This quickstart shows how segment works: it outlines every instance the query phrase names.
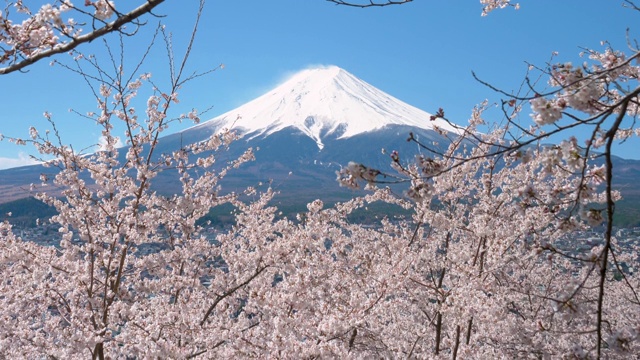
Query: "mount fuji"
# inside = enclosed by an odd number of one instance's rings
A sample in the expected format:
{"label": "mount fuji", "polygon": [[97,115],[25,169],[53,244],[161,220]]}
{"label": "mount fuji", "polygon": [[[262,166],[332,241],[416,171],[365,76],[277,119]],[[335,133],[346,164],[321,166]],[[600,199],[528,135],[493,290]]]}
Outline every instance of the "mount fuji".
{"label": "mount fuji", "polygon": [[[397,150],[407,161],[421,151],[415,143],[405,141],[410,132],[423,143],[436,144],[441,150],[449,144],[447,137],[460,133],[463,129],[397,99],[336,66],[329,66],[304,70],[265,94],[239,107],[198,125],[159,139],[157,153],[171,153],[189,144],[204,140],[227,129],[235,130],[241,138],[232,143],[229,149],[218,154],[218,163],[234,159],[249,147],[255,149],[256,161],[247,163],[227,175],[221,184],[223,191],[236,191],[262,183],[269,184],[281,193],[274,199],[284,213],[303,210],[308,202],[319,198],[329,203],[348,199],[359,193],[338,186],[335,172],[352,160],[391,173],[389,156],[381,154],[380,149]],[[41,173],[52,177],[52,169],[35,165],[0,171],[0,204],[30,196],[29,183],[38,183]],[[633,202],[640,198],[640,193],[634,185],[640,175],[640,161],[616,158],[618,188],[624,189],[623,196]],[[162,171],[154,180],[154,188],[161,193],[170,194],[180,190],[175,171]]]}
{"label": "mount fuji", "polygon": [[436,142],[446,147],[449,142],[441,133],[459,134],[463,129],[397,99],[336,66],[329,66],[303,70],[267,93],[239,107],[198,125],[160,139],[160,152],[167,152],[177,149],[182,145],[201,141],[226,129],[235,130],[241,138],[233,144],[226,156],[232,158],[248,147],[256,148],[256,161],[243,165],[239,170],[229,174],[226,183],[238,188],[260,182],[270,182],[281,185],[282,192],[279,198],[288,203],[293,199],[301,203],[320,198],[330,201],[343,200],[354,195],[351,190],[340,188],[336,180],[336,171],[352,160],[385,170],[389,168],[390,158],[381,154],[381,149],[396,150],[408,155],[409,159],[419,150],[416,145],[405,142],[410,132],[423,141]]}
{"label": "mount fuji", "polygon": [[330,66],[303,70],[276,88],[236,109],[230,111],[187,131],[199,131],[210,129],[235,128],[244,134],[249,135],[247,141],[261,137],[267,137],[288,128],[295,129],[315,141],[321,151],[324,147],[324,138],[331,137],[341,140],[380,130],[388,126],[399,125],[432,131],[433,125],[450,132],[458,132],[462,130],[441,119],[431,120],[430,114],[405,103],[387,94],[338,67]]}
{"label": "mount fuji", "polygon": [[[410,156],[418,151],[416,145],[405,141],[410,132],[424,141],[440,142],[445,146],[449,143],[434,127],[445,133],[459,133],[463,128],[452,125],[441,119],[433,119],[431,114],[405,103],[365,82],[339,67],[328,66],[303,70],[267,93],[239,107],[200,124],[160,139],[157,153],[172,153],[185,145],[201,141],[226,129],[236,130],[241,139],[233,143],[229,150],[221,154],[219,160],[229,160],[236,157],[249,147],[256,149],[256,161],[245,164],[236,171],[230,172],[222,183],[223,191],[234,191],[261,183],[270,183],[281,191],[279,198],[284,205],[303,205],[319,197],[328,202],[346,199],[354,195],[352,190],[340,188],[336,180],[336,171],[352,160],[382,169],[389,169],[390,158],[380,154],[381,148],[399,151]],[[39,183],[39,175],[53,170],[36,165],[0,171],[0,203],[28,196],[28,183]],[[154,179],[156,189],[165,194],[180,190],[174,173],[163,172]]]}

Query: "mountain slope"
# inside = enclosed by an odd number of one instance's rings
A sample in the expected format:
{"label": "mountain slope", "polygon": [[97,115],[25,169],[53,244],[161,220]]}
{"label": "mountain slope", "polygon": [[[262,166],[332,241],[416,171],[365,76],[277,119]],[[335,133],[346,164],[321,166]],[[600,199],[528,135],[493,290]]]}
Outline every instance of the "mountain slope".
{"label": "mountain slope", "polygon": [[303,70],[279,86],[263,95],[237,108],[193,128],[185,130],[185,132],[199,131],[216,132],[224,128],[234,128],[251,138],[270,135],[290,127],[294,128],[314,140],[321,150],[324,146],[323,139],[330,136],[338,139],[342,139],[377,130],[390,125],[404,125],[420,129],[431,130],[435,126],[448,131],[457,132],[461,130],[440,119],[431,120],[431,114],[407,104],[389,95],[336,66]]}
{"label": "mountain slope", "polygon": [[[441,151],[449,142],[440,132],[432,130],[435,126],[454,135],[462,129],[439,119],[432,120],[432,115],[405,103],[379,90],[342,69],[332,66],[302,71],[269,92],[237,108],[198,125],[160,139],[155,153],[170,154],[189,144],[204,140],[228,127],[239,132],[241,139],[231,144],[229,149],[218,154],[218,165],[236,158],[248,147],[256,148],[256,161],[248,163],[229,173],[221,183],[223,192],[237,191],[250,186],[269,183],[281,193],[274,200],[282,208],[303,210],[307,202],[320,198],[328,203],[347,199],[360,193],[339,186],[336,180],[336,172],[350,161],[362,163],[392,174],[389,156],[381,154],[381,147],[388,151],[397,150],[406,162],[422,150],[414,143],[406,142],[407,136],[411,132],[424,143],[439,143]],[[36,165],[0,171],[0,203],[28,196],[29,183],[38,184],[41,172],[52,178],[54,169]],[[616,187],[622,190],[623,196],[635,205],[639,196],[636,185],[640,161],[615,158],[613,163],[619,175],[615,177]],[[169,195],[180,190],[176,170],[168,170],[160,173],[153,181],[154,190]]]}

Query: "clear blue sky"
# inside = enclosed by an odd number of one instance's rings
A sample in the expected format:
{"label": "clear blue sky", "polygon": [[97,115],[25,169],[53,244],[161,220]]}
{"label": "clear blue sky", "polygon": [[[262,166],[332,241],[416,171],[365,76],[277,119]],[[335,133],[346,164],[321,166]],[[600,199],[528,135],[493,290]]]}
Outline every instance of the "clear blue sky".
{"label": "clear blue sky", "polygon": [[[181,93],[181,111],[214,107],[207,119],[231,109],[250,100],[276,85],[294,72],[318,64],[339,66],[386,92],[425,111],[434,112],[441,106],[450,118],[464,125],[474,105],[486,99],[498,102],[499,96],[472,79],[471,71],[495,85],[509,91],[518,89],[526,70],[525,61],[544,66],[553,51],[559,51],[558,61],[583,62],[578,56],[582,46],[600,49],[600,41],[608,40],[620,48],[626,48],[625,28],[630,27],[630,36],[640,38],[640,14],[622,7],[623,0],[521,0],[521,10],[504,9],[481,18],[481,6],[478,1],[451,1],[417,0],[402,6],[363,9],[338,6],[322,0],[245,0],[226,1],[208,0],[189,67],[193,70],[206,70],[224,62],[225,68],[189,84]],[[27,73],[16,73],[0,77],[3,91],[0,97],[0,134],[27,137],[30,124],[43,130],[49,127],[41,118],[44,111],[51,112],[65,140],[79,149],[96,143],[100,134],[90,123],[68,112],[69,107],[84,113],[95,110],[95,102],[82,79],[58,67],[50,67],[47,60],[29,68]],[[173,34],[177,55],[181,52],[191,30],[197,1],[168,0],[155,12],[167,16],[161,20]],[[158,19],[147,16],[148,26],[140,30],[140,35],[126,40],[126,59],[135,59],[147,42]],[[0,145],[0,168],[32,151],[31,147],[17,147],[4,141]],[[142,69],[158,78],[166,73],[166,57],[160,46]],[[640,160],[640,143],[636,140],[619,147],[619,155]],[[82,52],[106,58],[101,40],[80,47]],[[69,62],[68,56],[62,55],[57,60]],[[172,127],[169,131],[176,131],[188,125]]]}

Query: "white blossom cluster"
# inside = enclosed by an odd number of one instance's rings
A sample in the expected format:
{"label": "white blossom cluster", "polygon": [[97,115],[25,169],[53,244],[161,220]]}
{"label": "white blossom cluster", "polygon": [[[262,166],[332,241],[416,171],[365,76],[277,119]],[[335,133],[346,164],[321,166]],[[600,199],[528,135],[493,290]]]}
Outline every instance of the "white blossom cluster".
{"label": "white blossom cluster", "polygon": [[[0,11],[0,44],[4,44],[3,52],[0,56],[0,64],[14,61],[20,58],[33,56],[44,50],[50,49],[62,43],[59,35],[63,35],[63,38],[78,36],[82,29],[74,19],[70,17],[64,19],[62,15],[76,9],[74,4],[70,0],[65,0],[57,4],[45,4],[37,11],[33,12],[21,0],[12,5],[19,14],[23,14],[23,20],[19,23],[6,17],[9,13]],[[115,7],[113,1],[100,0],[95,2],[85,1],[84,5],[94,7],[94,16],[101,20],[107,20],[114,15]]]}
{"label": "white blossom cluster", "polygon": [[512,6],[517,9],[519,9],[519,4],[517,3],[513,4],[512,5],[511,0],[480,0],[481,5],[482,3],[483,8],[482,12],[482,16],[486,16],[487,15],[492,11],[505,8],[508,6]]}
{"label": "white blossom cluster", "polygon": [[[529,101],[533,112],[532,117],[535,123],[540,126],[555,124],[563,117],[564,113],[570,114],[569,119],[573,118],[573,111],[590,115],[594,121],[611,109],[619,112],[622,108],[620,102],[629,102],[624,107],[625,114],[635,117],[638,113],[638,107],[637,94],[624,89],[631,89],[636,85],[640,68],[633,62],[633,58],[620,51],[607,47],[604,51],[588,50],[580,55],[588,54],[590,63],[585,61],[581,66],[575,66],[570,62],[554,64],[547,73],[550,77],[549,84],[553,89],[545,95],[539,93]],[[630,128],[620,128],[615,135],[620,140],[634,135],[634,130]],[[596,142],[605,140],[594,137],[591,142],[596,147],[602,146]],[[634,101],[628,101],[627,97],[631,97]]]}
{"label": "white blossom cluster", "polygon": [[58,34],[70,35],[77,35],[76,24],[72,18],[65,20],[61,17],[62,13],[69,12],[73,7],[72,3],[68,1],[62,2],[60,5],[48,4],[43,5],[39,10],[34,13],[20,1],[14,4],[14,6],[18,13],[25,14],[25,18],[21,23],[16,23],[12,20],[5,17],[9,14],[0,11],[0,44],[4,44],[2,53],[0,53],[0,64],[12,61],[17,57],[29,57],[43,50],[52,48],[59,43],[59,38]]}
{"label": "white blossom cluster", "polygon": [[563,90],[559,101],[563,101],[564,106],[568,106],[579,111],[587,113],[593,113],[599,110],[598,102],[603,93],[604,89],[600,80],[596,78],[586,78],[582,68],[576,68],[570,63],[555,65],[551,74],[551,85],[562,87]]}
{"label": "white blossom cluster", "polygon": [[360,188],[359,181],[364,181],[368,183],[371,183],[375,181],[377,176],[380,175],[380,171],[376,169],[370,168],[358,163],[353,162],[349,162],[347,166],[336,172],[337,176],[337,180],[340,185],[351,188],[355,189]]}
{"label": "white blossom cluster", "polygon": [[536,97],[530,101],[531,107],[534,112],[532,116],[535,123],[539,125],[548,125],[553,124],[561,118],[563,109],[566,107],[566,102],[557,100],[548,100],[543,97]]}

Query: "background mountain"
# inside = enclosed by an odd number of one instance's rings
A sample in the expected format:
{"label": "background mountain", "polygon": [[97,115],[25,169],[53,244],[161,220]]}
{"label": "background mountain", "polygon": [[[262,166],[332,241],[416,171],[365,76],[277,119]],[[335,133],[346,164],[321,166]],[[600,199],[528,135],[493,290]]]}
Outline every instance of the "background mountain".
{"label": "background mountain", "polygon": [[385,93],[338,67],[326,67],[303,70],[281,85],[261,96],[237,108],[192,128],[180,132],[184,136],[217,132],[224,128],[233,128],[239,130],[246,137],[246,141],[267,137],[287,129],[294,129],[316,142],[319,150],[323,150],[325,140],[332,139],[340,140],[377,131],[392,126],[403,125],[418,129],[432,130],[435,125],[447,131],[456,132],[462,130],[440,119],[430,121],[430,114],[403,102]]}
{"label": "background mountain", "polygon": [[[159,143],[158,153],[170,153],[179,149],[184,145],[204,140],[226,129],[235,129],[241,137],[227,151],[220,154],[219,160],[233,160],[249,147],[256,149],[256,161],[245,164],[239,169],[230,173],[222,183],[223,191],[233,191],[249,186],[271,183],[281,193],[276,198],[277,205],[286,213],[302,211],[308,201],[320,198],[329,203],[347,199],[358,193],[345,188],[340,188],[336,180],[336,171],[351,160],[392,173],[389,156],[381,154],[381,149],[396,150],[408,161],[421,150],[414,144],[406,141],[410,131],[424,143],[438,143],[442,148],[448,144],[448,139],[434,130],[434,126],[454,135],[462,130],[440,119],[431,120],[431,115],[391,96],[335,66],[303,70],[284,83],[263,95],[233,110],[193,127],[162,138]],[[30,183],[39,183],[40,173],[50,174],[53,170],[36,165],[0,171],[0,204],[29,196],[28,188]],[[617,208],[627,207],[628,224],[640,223],[640,193],[634,185],[640,175],[640,161],[616,159],[615,166],[618,184],[627,200]],[[169,194],[178,190],[175,173],[167,170],[154,179],[155,190]],[[5,204],[0,210],[10,210],[13,205]]]}
{"label": "background mountain", "polygon": [[336,172],[351,160],[382,169],[389,169],[390,157],[381,154],[381,149],[396,150],[411,157],[419,151],[418,146],[405,142],[410,132],[425,142],[438,142],[446,146],[449,140],[433,130],[434,126],[454,134],[463,130],[441,119],[431,120],[431,114],[403,102],[359,79],[341,68],[333,66],[304,70],[269,92],[235,109],[196,126],[163,138],[160,142],[159,152],[170,152],[185,144],[201,141],[226,129],[235,129],[241,137],[224,156],[230,159],[235,158],[248,147],[256,148],[256,161],[243,166],[229,175],[226,180],[227,187],[236,188],[272,181],[275,186],[282,190],[277,199],[281,206],[291,206],[303,209],[308,201],[320,198],[328,202],[344,200],[354,195],[352,190],[338,187]]}

